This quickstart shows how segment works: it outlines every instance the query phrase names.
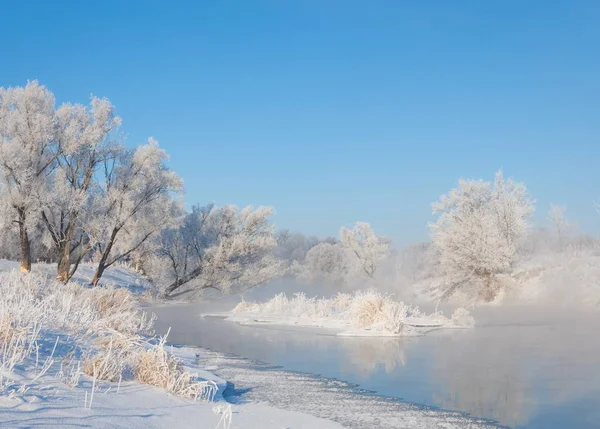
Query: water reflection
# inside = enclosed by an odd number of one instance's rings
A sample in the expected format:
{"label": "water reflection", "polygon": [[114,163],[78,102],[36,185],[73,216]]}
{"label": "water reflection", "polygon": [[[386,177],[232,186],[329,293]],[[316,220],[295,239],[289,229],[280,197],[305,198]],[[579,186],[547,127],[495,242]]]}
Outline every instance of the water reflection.
{"label": "water reflection", "polygon": [[[341,342],[341,346],[347,359],[342,360],[341,364],[344,371],[352,372],[353,371],[361,378],[369,378],[374,372],[383,371],[388,374],[406,365],[406,359],[405,342],[399,339],[387,338],[352,338]],[[325,348],[328,346],[324,344]]]}
{"label": "water reflection", "polygon": [[536,405],[534,398],[535,392],[532,388],[532,374],[516,354],[499,343],[495,335],[469,335],[470,339],[453,339],[453,343],[459,343],[459,347],[444,346],[444,340],[438,344],[433,374],[439,387],[433,393],[433,402],[444,409],[458,409],[476,416],[485,416],[512,427],[524,425],[535,411]]}
{"label": "water reflection", "polygon": [[539,315],[532,320],[531,315],[514,314],[513,323],[504,325],[496,320],[465,335],[453,333],[425,340],[434,344],[428,352],[435,354],[436,358],[432,370],[437,386],[432,400],[443,408],[463,410],[474,415],[490,417],[508,426],[518,428],[542,428],[577,427],[597,427],[600,416],[597,406],[588,400],[593,397],[596,403],[600,403],[600,345],[594,332],[600,320],[596,315],[582,315],[576,319],[555,316],[551,322]]}

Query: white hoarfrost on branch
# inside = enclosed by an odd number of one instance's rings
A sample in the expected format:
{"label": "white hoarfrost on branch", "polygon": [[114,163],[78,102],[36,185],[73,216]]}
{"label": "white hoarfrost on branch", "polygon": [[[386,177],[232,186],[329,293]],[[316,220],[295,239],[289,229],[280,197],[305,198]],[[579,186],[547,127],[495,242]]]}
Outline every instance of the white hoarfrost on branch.
{"label": "white hoarfrost on branch", "polygon": [[451,281],[451,286],[443,296],[447,296],[452,293],[461,285],[471,280],[483,280],[485,285],[484,295],[488,298],[493,298],[495,292],[492,287],[495,275],[507,271],[511,266],[515,259],[519,245],[527,233],[530,218],[534,209],[534,202],[528,195],[525,185],[503,177],[502,172],[497,172],[494,184],[480,180],[460,180],[458,186],[447,195],[442,196],[439,202],[433,204],[433,212],[438,215],[437,222],[430,224],[433,243],[439,249],[442,268]]}
{"label": "white hoarfrost on branch", "polygon": [[246,207],[241,210],[234,206],[209,207],[195,207],[186,217],[182,226],[177,229],[166,229],[161,235],[161,244],[154,259],[148,263],[148,273],[154,281],[162,290],[165,296],[172,296],[176,290],[200,290],[211,288],[226,292],[233,287],[245,288],[255,286],[269,281],[280,274],[282,270],[282,264],[273,256],[272,250],[277,245],[273,227],[268,221],[274,210],[269,207]]}

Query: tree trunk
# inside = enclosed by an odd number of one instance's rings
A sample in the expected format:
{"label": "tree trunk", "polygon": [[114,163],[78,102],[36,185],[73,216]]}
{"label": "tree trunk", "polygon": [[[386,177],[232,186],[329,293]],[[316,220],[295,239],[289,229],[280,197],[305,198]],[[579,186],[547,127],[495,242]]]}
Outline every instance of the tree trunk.
{"label": "tree trunk", "polygon": [[105,270],[108,266],[107,262],[111,251],[114,244],[115,239],[119,229],[113,229],[111,236],[103,252],[100,260],[98,264],[97,269],[91,283],[93,286],[97,286]]}
{"label": "tree trunk", "polygon": [[26,216],[25,211],[22,207],[17,207],[17,211],[19,219],[18,221],[20,238],[21,256],[21,272],[31,272],[31,255],[30,244],[27,230],[26,225]]}
{"label": "tree trunk", "polygon": [[202,269],[203,268],[199,267],[192,271],[188,274],[181,278],[176,279],[174,282],[165,289],[165,297],[169,297],[175,290],[197,277],[202,273]]}
{"label": "tree trunk", "polygon": [[113,242],[109,242],[109,243],[103,253],[99,262],[95,273],[91,283],[93,286],[97,286],[104,272],[107,267],[107,262]]}
{"label": "tree trunk", "polygon": [[105,263],[106,262],[101,260],[98,266],[91,283],[93,286],[97,286],[106,268]]}
{"label": "tree trunk", "polygon": [[59,249],[59,261],[57,267],[57,279],[63,283],[66,283],[70,278],[71,254],[71,246],[76,227],[74,222],[70,221],[68,225],[65,235],[63,239],[60,243]]}
{"label": "tree trunk", "polygon": [[65,283],[69,280],[70,262],[70,242],[63,242],[61,247],[59,250],[59,258],[57,266],[57,278],[60,282]]}

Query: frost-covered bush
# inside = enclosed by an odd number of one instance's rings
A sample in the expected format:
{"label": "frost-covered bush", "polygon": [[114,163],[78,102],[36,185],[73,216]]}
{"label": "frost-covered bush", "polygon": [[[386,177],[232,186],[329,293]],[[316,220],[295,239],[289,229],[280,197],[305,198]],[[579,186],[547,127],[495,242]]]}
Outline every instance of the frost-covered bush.
{"label": "frost-covered bush", "polygon": [[180,360],[166,351],[164,346],[165,338],[162,338],[158,344],[154,345],[147,349],[139,352],[135,357],[135,362],[133,372],[134,379],[142,383],[151,385],[163,388],[172,393],[193,400],[212,400],[217,392],[217,387],[214,382],[198,380],[196,375],[191,373],[184,368]]}
{"label": "frost-covered bush", "polygon": [[457,326],[467,327],[471,327],[475,325],[475,319],[471,316],[469,311],[462,307],[458,307],[453,313],[451,318],[454,325]]}
{"label": "frost-covered bush", "polygon": [[373,289],[365,291],[359,291],[354,294],[350,307],[350,313],[355,325],[360,328],[368,328],[396,333],[402,332],[405,319],[409,316],[416,316],[420,315],[418,308],[399,302],[394,301],[391,295],[383,294]]}

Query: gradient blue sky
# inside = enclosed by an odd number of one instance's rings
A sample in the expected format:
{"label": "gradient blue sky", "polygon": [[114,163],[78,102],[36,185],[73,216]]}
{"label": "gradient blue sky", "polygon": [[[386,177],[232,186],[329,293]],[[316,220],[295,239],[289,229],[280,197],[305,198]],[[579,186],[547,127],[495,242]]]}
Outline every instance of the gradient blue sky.
{"label": "gradient blue sky", "polygon": [[35,78],[55,92],[58,101],[87,102],[90,93],[107,97],[116,104],[131,146],[153,135],[171,155],[170,166],[186,180],[186,202],[275,205],[277,225],[309,234],[336,235],[339,227],[360,220],[370,221],[378,233],[389,235],[400,244],[427,239],[431,202],[454,186],[459,177],[491,179],[497,168],[526,183],[537,202],[537,223],[542,225],[550,202],[568,205],[568,214],[583,232],[598,234],[600,219],[592,204],[600,195],[600,1],[427,1],[242,0],[181,2],[153,1],[3,1],[0,46],[0,86],[22,85]]}

